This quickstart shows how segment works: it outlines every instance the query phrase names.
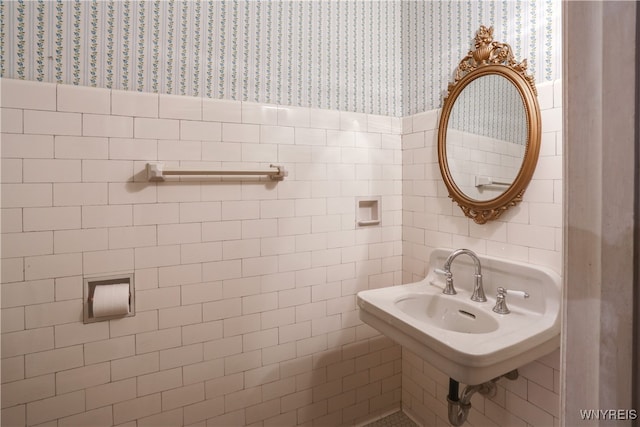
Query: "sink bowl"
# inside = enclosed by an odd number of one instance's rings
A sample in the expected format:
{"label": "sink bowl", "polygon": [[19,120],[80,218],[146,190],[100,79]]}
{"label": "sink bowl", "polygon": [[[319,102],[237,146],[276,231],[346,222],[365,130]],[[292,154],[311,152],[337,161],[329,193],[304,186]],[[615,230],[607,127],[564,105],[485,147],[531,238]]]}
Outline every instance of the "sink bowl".
{"label": "sink bowl", "polygon": [[[527,364],[557,349],[559,345],[560,327],[560,277],[554,272],[543,267],[480,255],[487,302],[481,303],[471,301],[474,267],[469,257],[458,257],[451,266],[457,295],[443,295],[444,279],[433,272],[433,268],[441,268],[451,250],[437,249],[432,251],[430,259],[430,273],[421,281],[405,285],[362,291],[357,294],[360,319],[420,356],[453,379],[465,384],[481,384]],[[513,290],[526,291],[531,297],[525,299],[509,294],[506,301],[512,313],[503,315],[494,312],[496,289],[501,286]]]}
{"label": "sink bowl", "polygon": [[398,309],[419,321],[428,323],[434,327],[455,332],[475,334],[488,333],[496,330],[499,326],[498,321],[484,311],[479,310],[473,306],[451,298],[444,298],[444,295],[412,294],[398,299],[395,303]]}

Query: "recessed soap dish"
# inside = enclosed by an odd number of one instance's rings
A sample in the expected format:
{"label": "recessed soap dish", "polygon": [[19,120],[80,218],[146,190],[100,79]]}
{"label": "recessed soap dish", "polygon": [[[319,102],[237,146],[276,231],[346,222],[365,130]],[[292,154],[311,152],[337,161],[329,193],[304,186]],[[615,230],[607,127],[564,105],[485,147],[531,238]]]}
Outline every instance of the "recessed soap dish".
{"label": "recessed soap dish", "polygon": [[357,222],[358,227],[379,225],[381,221],[380,218],[380,197],[367,197],[363,198],[358,198],[356,202]]}

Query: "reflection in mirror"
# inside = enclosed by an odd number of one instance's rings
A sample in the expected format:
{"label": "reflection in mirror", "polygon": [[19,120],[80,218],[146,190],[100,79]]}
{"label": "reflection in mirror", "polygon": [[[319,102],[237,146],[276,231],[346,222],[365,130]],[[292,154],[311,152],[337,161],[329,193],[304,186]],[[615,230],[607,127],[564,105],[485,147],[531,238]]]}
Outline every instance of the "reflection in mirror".
{"label": "reflection in mirror", "polygon": [[525,153],[528,133],[526,115],[522,98],[516,87],[504,77],[499,75],[485,75],[470,82],[461,92],[452,108],[446,133],[447,145],[447,161],[451,175],[460,191],[472,200],[489,200],[499,196],[513,183],[522,165]]}

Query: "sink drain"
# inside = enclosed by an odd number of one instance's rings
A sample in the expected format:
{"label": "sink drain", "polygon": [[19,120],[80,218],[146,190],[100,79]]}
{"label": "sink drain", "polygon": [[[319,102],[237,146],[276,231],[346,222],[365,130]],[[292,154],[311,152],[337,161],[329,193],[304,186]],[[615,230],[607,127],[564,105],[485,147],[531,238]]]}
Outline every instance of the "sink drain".
{"label": "sink drain", "polygon": [[464,315],[473,319],[476,319],[476,315],[473,314],[464,310],[458,309],[460,310],[458,310],[460,314]]}

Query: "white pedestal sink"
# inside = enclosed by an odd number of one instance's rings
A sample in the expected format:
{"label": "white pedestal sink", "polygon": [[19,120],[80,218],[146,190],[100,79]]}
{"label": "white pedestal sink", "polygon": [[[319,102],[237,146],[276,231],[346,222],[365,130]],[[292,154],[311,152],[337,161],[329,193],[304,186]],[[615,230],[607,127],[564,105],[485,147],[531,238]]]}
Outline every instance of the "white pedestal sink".
{"label": "white pedestal sink", "polygon": [[499,326],[498,321],[488,313],[479,310],[471,304],[455,300],[451,296],[420,293],[411,293],[395,301],[395,306],[403,312],[419,321],[427,323],[434,327],[453,332],[477,334],[483,334],[495,331]]}
{"label": "white pedestal sink", "polygon": [[[457,295],[443,295],[444,278],[433,272],[433,268],[441,268],[451,250],[435,249],[430,256],[430,273],[421,282],[358,292],[357,299],[361,320],[417,354],[454,379],[465,384],[481,384],[533,361],[559,347],[560,321],[560,277],[551,270],[538,266],[480,255],[485,291],[488,301],[482,303],[471,301],[474,267],[469,257],[457,257],[451,268]],[[497,287],[528,292],[528,299],[507,295],[507,303],[512,313],[500,314],[493,312]]]}

